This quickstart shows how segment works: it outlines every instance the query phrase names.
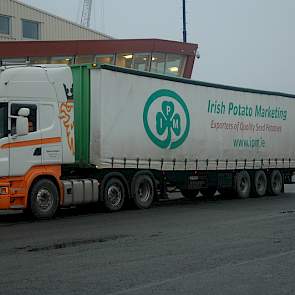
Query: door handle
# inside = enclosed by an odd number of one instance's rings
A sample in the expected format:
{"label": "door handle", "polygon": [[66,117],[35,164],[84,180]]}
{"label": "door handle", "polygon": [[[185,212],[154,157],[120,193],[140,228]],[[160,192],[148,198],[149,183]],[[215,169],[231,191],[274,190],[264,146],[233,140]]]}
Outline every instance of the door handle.
{"label": "door handle", "polygon": [[33,155],[34,156],[41,156],[42,152],[41,147],[39,147],[35,149]]}

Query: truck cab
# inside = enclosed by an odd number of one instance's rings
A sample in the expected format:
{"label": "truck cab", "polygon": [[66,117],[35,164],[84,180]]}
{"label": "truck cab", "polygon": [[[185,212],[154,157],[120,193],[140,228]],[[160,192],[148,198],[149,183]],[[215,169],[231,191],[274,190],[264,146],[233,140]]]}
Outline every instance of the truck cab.
{"label": "truck cab", "polygon": [[61,189],[60,181],[61,167],[62,163],[74,163],[74,147],[73,102],[71,93],[72,85],[72,76],[70,68],[63,66],[47,66],[21,67],[0,67],[0,209],[23,209],[28,207],[28,196],[33,184],[46,177],[56,185],[57,189]]}

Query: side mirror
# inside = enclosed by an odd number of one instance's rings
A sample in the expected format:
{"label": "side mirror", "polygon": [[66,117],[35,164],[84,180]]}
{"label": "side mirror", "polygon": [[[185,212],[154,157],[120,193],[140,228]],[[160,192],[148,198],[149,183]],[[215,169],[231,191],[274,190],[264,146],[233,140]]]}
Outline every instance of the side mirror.
{"label": "side mirror", "polygon": [[29,125],[27,116],[29,116],[30,112],[31,111],[27,108],[21,108],[18,112],[18,116],[16,119],[16,135],[19,136],[27,135],[29,132]]}
{"label": "side mirror", "polygon": [[18,112],[18,116],[27,117],[30,115],[30,109],[28,108],[20,108]]}

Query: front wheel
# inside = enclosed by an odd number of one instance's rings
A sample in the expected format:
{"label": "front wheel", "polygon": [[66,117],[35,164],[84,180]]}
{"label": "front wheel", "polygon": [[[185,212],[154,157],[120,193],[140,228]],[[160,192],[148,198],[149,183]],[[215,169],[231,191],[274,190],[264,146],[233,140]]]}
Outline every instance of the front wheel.
{"label": "front wheel", "polygon": [[51,180],[47,179],[41,179],[36,182],[33,186],[31,190],[30,197],[30,210],[34,217],[38,219],[49,219],[53,217],[56,213],[58,208],[59,202],[59,195],[58,190],[55,184]]}

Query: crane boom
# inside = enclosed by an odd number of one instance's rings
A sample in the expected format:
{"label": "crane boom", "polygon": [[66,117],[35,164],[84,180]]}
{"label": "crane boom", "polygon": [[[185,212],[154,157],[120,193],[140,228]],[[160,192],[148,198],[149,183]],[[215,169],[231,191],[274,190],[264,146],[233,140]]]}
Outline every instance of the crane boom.
{"label": "crane boom", "polygon": [[84,0],[82,13],[81,20],[81,25],[88,27],[90,27],[91,12],[92,8],[92,4],[93,0]]}

